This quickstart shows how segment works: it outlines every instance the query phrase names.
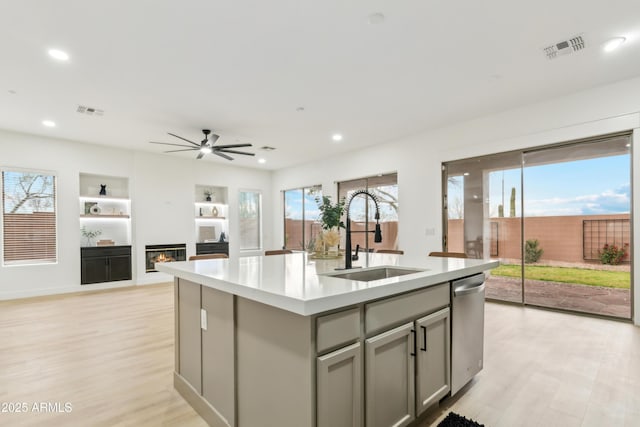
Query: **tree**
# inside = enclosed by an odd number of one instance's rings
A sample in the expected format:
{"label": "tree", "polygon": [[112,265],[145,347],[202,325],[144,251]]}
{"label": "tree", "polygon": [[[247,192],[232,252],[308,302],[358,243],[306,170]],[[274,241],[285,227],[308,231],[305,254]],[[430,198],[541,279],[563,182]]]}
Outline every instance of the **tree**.
{"label": "tree", "polygon": [[30,212],[44,212],[52,210],[54,201],[54,176],[19,172],[5,172],[3,176],[5,200],[5,212],[12,214],[19,212],[20,210]]}
{"label": "tree", "polygon": [[516,215],[516,188],[512,187],[511,193],[510,204],[510,217],[515,217]]}

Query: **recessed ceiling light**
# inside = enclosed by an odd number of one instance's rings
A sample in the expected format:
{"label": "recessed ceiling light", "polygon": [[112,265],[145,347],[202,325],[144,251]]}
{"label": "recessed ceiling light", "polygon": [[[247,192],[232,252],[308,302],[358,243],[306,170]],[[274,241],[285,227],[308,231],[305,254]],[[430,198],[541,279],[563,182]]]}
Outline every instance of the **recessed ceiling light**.
{"label": "recessed ceiling light", "polygon": [[65,52],[61,50],[57,49],[48,49],[48,54],[53,58],[61,61],[65,61],[69,60],[69,55]]}
{"label": "recessed ceiling light", "polygon": [[56,123],[54,121],[50,120],[43,120],[42,123],[44,126],[49,127],[55,127],[56,125]]}
{"label": "recessed ceiling light", "polygon": [[266,163],[266,159],[263,158],[259,158],[258,161],[258,163],[262,164]]}
{"label": "recessed ceiling light", "polygon": [[624,37],[614,37],[616,38],[609,39],[604,45],[604,49],[606,52],[610,52],[616,49],[622,45],[626,40],[626,38]]}
{"label": "recessed ceiling light", "polygon": [[369,14],[368,19],[369,23],[372,24],[380,24],[384,22],[385,18],[384,14],[377,12],[378,13],[373,13]]}
{"label": "recessed ceiling light", "polygon": [[332,140],[336,142],[342,141],[343,140],[343,136],[340,134],[333,134],[332,136]]}
{"label": "recessed ceiling light", "polygon": [[464,172],[463,175],[465,176],[469,176],[469,172]]}

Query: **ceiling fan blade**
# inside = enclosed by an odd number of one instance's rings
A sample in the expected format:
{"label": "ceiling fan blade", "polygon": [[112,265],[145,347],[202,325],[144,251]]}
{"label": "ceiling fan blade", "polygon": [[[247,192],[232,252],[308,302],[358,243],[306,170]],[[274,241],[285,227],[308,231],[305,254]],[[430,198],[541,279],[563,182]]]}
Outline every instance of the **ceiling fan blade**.
{"label": "ceiling fan blade", "polygon": [[210,145],[214,144],[220,137],[219,135],[215,134],[211,134],[210,141]]}
{"label": "ceiling fan blade", "polygon": [[245,143],[243,144],[239,144],[221,145],[215,147],[218,148],[223,149],[228,148],[234,148],[247,147],[251,147],[252,145],[253,144]]}
{"label": "ceiling fan blade", "polygon": [[176,135],[172,133],[167,133],[170,135],[180,139],[194,145],[198,147],[200,147],[200,144],[194,142],[180,136]]}
{"label": "ceiling fan blade", "polygon": [[165,153],[179,152],[188,151],[194,151],[199,150],[196,148],[185,148],[187,149],[183,149],[173,150],[165,151]]}
{"label": "ceiling fan blade", "polygon": [[[187,147],[191,148],[190,146],[183,144],[166,143],[162,142],[156,142],[150,141],[150,143],[165,145],[175,146],[182,147]],[[199,149],[199,146],[198,147]]]}
{"label": "ceiling fan blade", "polygon": [[255,153],[250,153],[233,150],[223,149],[219,150],[214,150],[214,152],[219,152],[228,153],[239,154],[244,155],[255,156]]}
{"label": "ceiling fan blade", "polygon": [[197,159],[201,159],[205,154],[206,153],[200,152],[196,158]]}
{"label": "ceiling fan blade", "polygon": [[222,153],[216,150],[214,150],[213,153],[214,154],[224,158],[228,160],[234,160],[233,158]]}

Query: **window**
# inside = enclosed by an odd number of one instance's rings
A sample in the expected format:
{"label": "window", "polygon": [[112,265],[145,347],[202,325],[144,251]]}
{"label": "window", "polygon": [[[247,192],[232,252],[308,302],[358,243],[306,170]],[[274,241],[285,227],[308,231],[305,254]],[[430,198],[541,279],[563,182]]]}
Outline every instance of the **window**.
{"label": "window", "polygon": [[299,188],[284,191],[284,247],[288,249],[296,249],[303,250],[308,248],[313,244],[314,238],[321,230],[321,225],[317,220],[319,213],[316,198],[322,196],[321,186]]}
{"label": "window", "polygon": [[[361,247],[369,249],[398,249],[398,194],[397,173],[392,173],[353,180],[338,182],[338,193],[339,199],[345,198],[348,202],[350,196],[355,190],[366,189],[377,197],[379,201],[380,217],[380,222],[382,233],[382,243],[374,243],[374,233],[356,233],[352,235],[352,245],[360,244]],[[358,197],[351,202],[350,217],[352,221],[352,231],[365,231],[374,230],[375,226],[375,206],[370,198]]]}
{"label": "window", "polygon": [[260,250],[262,246],[261,237],[261,193],[254,191],[241,191],[239,197],[240,239],[240,250]]}
{"label": "window", "polygon": [[57,262],[56,213],[56,176],[46,173],[2,170],[3,252],[4,265],[52,263]]}

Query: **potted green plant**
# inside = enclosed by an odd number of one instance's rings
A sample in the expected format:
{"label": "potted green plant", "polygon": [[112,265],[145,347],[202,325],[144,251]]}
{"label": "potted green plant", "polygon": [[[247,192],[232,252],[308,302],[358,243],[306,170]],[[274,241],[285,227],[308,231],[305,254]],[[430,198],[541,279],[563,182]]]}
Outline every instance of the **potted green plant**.
{"label": "potted green plant", "polygon": [[340,241],[339,228],[345,228],[345,224],[341,219],[345,209],[345,199],[340,200],[333,204],[330,196],[322,196],[322,198],[316,197],[316,202],[320,211],[320,220],[323,231],[317,237],[315,243],[316,253],[322,252],[322,255],[326,256],[331,248],[335,248],[333,256],[338,254],[338,245]]}

